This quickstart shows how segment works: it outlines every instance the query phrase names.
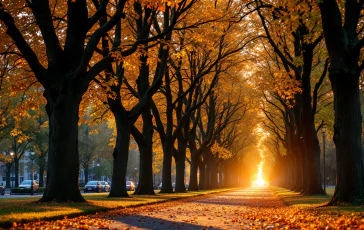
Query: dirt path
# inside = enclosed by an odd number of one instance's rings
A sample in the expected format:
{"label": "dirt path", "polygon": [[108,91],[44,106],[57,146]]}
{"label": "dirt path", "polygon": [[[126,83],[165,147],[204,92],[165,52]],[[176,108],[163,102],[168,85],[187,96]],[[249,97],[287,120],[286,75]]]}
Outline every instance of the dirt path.
{"label": "dirt path", "polygon": [[[244,218],[244,213],[248,213],[253,209],[264,207],[265,208],[281,208],[285,206],[283,202],[276,197],[269,188],[248,188],[240,190],[224,193],[207,196],[207,197],[184,200],[149,206],[139,210],[137,209],[133,212],[125,216],[113,218],[114,221],[110,224],[110,229],[235,229],[250,228],[262,226],[262,222],[258,220],[251,220]],[[270,227],[268,223],[265,227]]]}

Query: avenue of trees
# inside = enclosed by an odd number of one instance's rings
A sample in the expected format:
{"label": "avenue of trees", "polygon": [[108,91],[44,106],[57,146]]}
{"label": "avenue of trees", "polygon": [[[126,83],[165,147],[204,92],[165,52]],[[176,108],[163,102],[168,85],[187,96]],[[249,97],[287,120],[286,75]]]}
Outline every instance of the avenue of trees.
{"label": "avenue of trees", "polygon": [[[99,153],[111,163],[112,186],[109,197],[128,197],[125,185],[131,148],[139,151],[139,181],[135,195],[154,195],[153,171],[160,170],[162,175],[162,193],[185,192],[186,167],[189,171],[189,191],[237,186],[251,178],[244,178],[241,167],[247,163],[246,153],[258,143],[254,131],[258,124],[269,134],[264,142],[273,157],[272,183],[309,195],[323,194],[321,170],[321,151],[319,136],[322,127],[327,127],[335,143],[337,180],[335,194],[330,203],[345,202],[361,203],[364,199],[364,178],[362,142],[361,75],[364,65],[362,60],[363,34],[363,1],[309,0],[244,0],[238,1],[180,0],[176,1],[82,0],[59,1],[55,0],[19,0],[0,2],[0,68],[0,143],[3,153],[0,158],[9,174],[13,163],[17,174],[20,160],[26,151],[36,151],[39,172],[47,171],[46,190],[39,202],[84,202],[78,183],[80,168],[88,175],[92,162],[100,159]],[[172,170],[175,170],[175,190],[172,186]]]}

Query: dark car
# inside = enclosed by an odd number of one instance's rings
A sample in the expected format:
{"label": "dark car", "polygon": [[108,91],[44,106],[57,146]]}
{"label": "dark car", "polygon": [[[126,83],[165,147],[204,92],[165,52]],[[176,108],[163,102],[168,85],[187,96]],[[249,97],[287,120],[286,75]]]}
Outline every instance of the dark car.
{"label": "dark car", "polygon": [[110,190],[111,186],[107,183],[109,182],[104,181],[100,181],[100,182],[102,186],[102,191],[105,192],[110,192]]}
{"label": "dark car", "polygon": [[102,192],[103,190],[103,188],[100,181],[89,181],[85,186],[84,188],[84,192]]}
{"label": "dark car", "polygon": [[126,190],[129,191],[134,191],[135,190],[135,186],[133,182],[131,181],[126,181]]}
{"label": "dark car", "polygon": [[[29,189],[31,188],[32,180],[24,180],[19,186],[20,189],[29,188]],[[35,180],[33,180],[33,190],[34,192],[38,192],[39,186],[38,182]]]}
{"label": "dark car", "polygon": [[1,195],[5,195],[5,189],[2,183],[0,185],[0,193]]}

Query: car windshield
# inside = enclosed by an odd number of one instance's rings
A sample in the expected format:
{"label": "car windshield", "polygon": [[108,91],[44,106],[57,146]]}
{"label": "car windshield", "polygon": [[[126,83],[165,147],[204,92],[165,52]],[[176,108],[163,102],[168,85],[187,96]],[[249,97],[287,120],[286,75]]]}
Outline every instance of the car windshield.
{"label": "car windshield", "polygon": [[31,184],[31,180],[26,180],[22,182],[21,185],[24,185]]}
{"label": "car windshield", "polygon": [[96,181],[91,181],[86,184],[88,185],[97,185],[99,183]]}
{"label": "car windshield", "polygon": [[132,183],[130,181],[126,181],[126,185],[130,185]]}

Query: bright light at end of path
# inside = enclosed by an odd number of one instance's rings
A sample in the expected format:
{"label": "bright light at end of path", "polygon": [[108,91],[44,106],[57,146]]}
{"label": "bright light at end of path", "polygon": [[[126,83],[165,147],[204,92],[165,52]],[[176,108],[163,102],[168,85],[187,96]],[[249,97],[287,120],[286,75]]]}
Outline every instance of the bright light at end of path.
{"label": "bright light at end of path", "polygon": [[253,184],[251,184],[255,187],[264,187],[268,185],[268,184],[263,178],[263,167],[264,161],[261,161],[258,167],[257,180],[253,181]]}
{"label": "bright light at end of path", "polygon": [[258,141],[257,148],[259,152],[260,159],[261,159],[259,164],[258,166],[258,170],[255,181],[253,181],[252,186],[255,187],[263,187],[268,186],[268,184],[263,178],[263,166],[265,162],[264,149],[265,151],[264,141],[269,134],[264,131],[261,127],[259,123],[255,130],[256,135],[259,137]]}

